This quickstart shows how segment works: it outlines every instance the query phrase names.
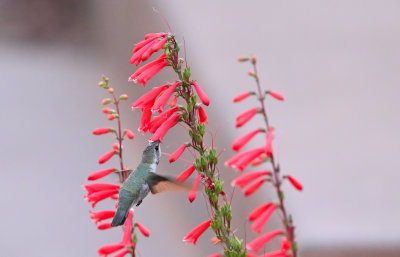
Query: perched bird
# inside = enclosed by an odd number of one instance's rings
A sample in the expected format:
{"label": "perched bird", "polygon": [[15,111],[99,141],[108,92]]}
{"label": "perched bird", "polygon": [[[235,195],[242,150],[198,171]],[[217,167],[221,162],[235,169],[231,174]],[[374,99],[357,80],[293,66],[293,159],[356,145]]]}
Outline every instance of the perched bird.
{"label": "perched bird", "polygon": [[143,152],[143,156],[141,161],[137,168],[130,174],[121,187],[119,191],[118,206],[117,211],[112,221],[111,226],[118,226],[124,224],[130,209],[134,205],[139,206],[150,191],[154,194],[164,191],[171,190],[188,190],[186,186],[172,181],[165,177],[155,174],[158,163],[161,155],[161,151],[159,141],[151,142],[150,143]]}

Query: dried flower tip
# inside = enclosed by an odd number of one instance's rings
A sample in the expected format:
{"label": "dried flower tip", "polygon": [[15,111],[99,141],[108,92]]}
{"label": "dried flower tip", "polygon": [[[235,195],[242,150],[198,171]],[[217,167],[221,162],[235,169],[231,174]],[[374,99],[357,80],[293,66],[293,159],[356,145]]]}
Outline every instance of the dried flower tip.
{"label": "dried flower tip", "polygon": [[251,59],[252,64],[256,64],[256,56],[255,55],[251,55],[250,59]]}
{"label": "dried flower tip", "polygon": [[127,134],[125,135],[130,139],[134,139],[134,134],[131,130],[127,129],[126,129],[123,131]]}
{"label": "dried flower tip", "polygon": [[274,98],[278,100],[283,101],[284,99],[283,95],[282,95],[279,93],[275,91],[273,91],[271,90],[266,92],[269,94]]}
{"label": "dried flower tip", "polygon": [[301,183],[291,176],[286,176],[286,177],[290,182],[297,190],[302,191],[303,187]]}
{"label": "dried flower tip", "polygon": [[96,180],[104,177],[114,172],[115,170],[115,168],[112,168],[103,170],[96,171],[94,172],[89,174],[88,179],[89,180]]}
{"label": "dried flower tip", "polygon": [[269,232],[257,238],[246,245],[246,247],[247,249],[257,253],[261,248],[275,237],[283,234],[283,231],[279,230],[276,230]]}
{"label": "dried flower tip", "polygon": [[249,60],[249,58],[245,57],[238,57],[237,61],[238,60],[240,62],[245,62]]}
{"label": "dried flower tip", "polygon": [[119,99],[122,100],[128,100],[128,95],[127,94],[123,94],[119,96]]}
{"label": "dried flower tip", "polygon": [[113,132],[113,129],[109,128],[98,128],[94,129],[92,133],[95,135],[101,135],[109,133],[109,132]]}
{"label": "dried flower tip", "polygon": [[182,154],[185,150],[186,148],[186,144],[182,144],[169,158],[169,162],[171,163],[176,161]]}
{"label": "dried flower tip", "polygon": [[115,93],[114,92],[114,89],[112,88],[108,88],[108,92],[111,94]]}
{"label": "dried flower tip", "polygon": [[201,178],[201,174],[199,173],[198,172],[195,182],[193,184],[192,188],[188,196],[188,198],[191,203],[196,199],[199,183]]}
{"label": "dried flower tip", "polygon": [[184,237],[183,242],[187,242],[192,243],[195,245],[199,237],[210,227],[211,221],[212,220],[208,220],[204,222],[196,227],[191,231]]}
{"label": "dried flower tip", "polygon": [[102,100],[102,105],[106,105],[111,103],[113,101],[109,98],[106,98]]}
{"label": "dried flower tip", "polygon": [[245,99],[249,96],[253,94],[253,93],[249,91],[247,92],[246,92],[236,95],[233,100],[235,102],[239,102]]}
{"label": "dried flower tip", "polygon": [[149,237],[150,233],[150,232],[145,226],[138,222],[136,222],[136,225],[141,233],[146,237]]}
{"label": "dried flower tip", "polygon": [[101,156],[98,161],[99,164],[102,164],[106,162],[111,159],[116,152],[115,151],[114,149],[113,151],[111,151]]}

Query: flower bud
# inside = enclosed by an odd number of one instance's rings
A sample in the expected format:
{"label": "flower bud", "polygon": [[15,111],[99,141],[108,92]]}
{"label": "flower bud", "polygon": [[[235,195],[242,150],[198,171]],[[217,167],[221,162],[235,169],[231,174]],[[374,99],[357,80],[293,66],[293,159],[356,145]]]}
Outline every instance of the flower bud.
{"label": "flower bud", "polygon": [[241,62],[245,62],[249,60],[249,58],[245,57],[238,57],[238,61]]}
{"label": "flower bud", "polygon": [[113,119],[118,118],[118,115],[116,114],[109,114],[107,117],[108,120],[115,120]]}
{"label": "flower bud", "polygon": [[251,59],[252,64],[256,64],[256,56],[255,55],[251,55],[250,59]]}
{"label": "flower bud", "polygon": [[112,102],[113,101],[109,98],[106,98],[102,100],[102,105],[106,105]]}
{"label": "flower bud", "polygon": [[122,100],[128,100],[128,95],[127,94],[123,94],[119,96],[119,99]]}
{"label": "flower bud", "polygon": [[127,129],[125,129],[125,131],[123,132],[125,132],[127,137],[130,139],[134,139],[134,134],[131,130]]}
{"label": "flower bud", "polygon": [[108,92],[111,94],[115,93],[114,92],[114,89],[112,88],[108,88]]}

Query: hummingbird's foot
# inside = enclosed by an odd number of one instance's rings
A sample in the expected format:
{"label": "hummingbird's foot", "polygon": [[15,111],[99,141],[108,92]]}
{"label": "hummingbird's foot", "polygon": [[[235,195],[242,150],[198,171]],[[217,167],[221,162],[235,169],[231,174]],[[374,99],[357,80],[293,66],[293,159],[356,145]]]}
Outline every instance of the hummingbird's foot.
{"label": "hummingbird's foot", "polygon": [[140,200],[136,205],[137,206],[139,206],[142,202],[144,200]]}

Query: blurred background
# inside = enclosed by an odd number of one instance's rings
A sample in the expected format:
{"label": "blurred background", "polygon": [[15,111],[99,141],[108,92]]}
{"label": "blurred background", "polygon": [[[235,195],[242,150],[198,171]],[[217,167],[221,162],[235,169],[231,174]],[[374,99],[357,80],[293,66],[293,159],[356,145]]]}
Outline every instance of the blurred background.
{"label": "blurred background", "polygon": [[[211,104],[207,109],[210,123],[207,130],[217,135],[215,143],[224,161],[234,154],[229,147],[234,139],[258,125],[261,120],[254,120],[244,128],[234,129],[235,115],[257,104],[252,99],[234,105],[231,99],[237,94],[255,88],[253,80],[247,76],[250,64],[237,63],[236,57],[256,53],[262,86],[282,93],[286,98],[285,102],[267,101],[271,124],[276,128],[276,147],[283,172],[292,174],[304,184],[305,189],[300,194],[287,184],[284,188],[289,211],[293,214],[301,256],[375,256],[379,257],[400,256],[399,158],[400,142],[399,102],[400,86],[400,1],[345,0],[329,1],[206,1],[60,0],[0,0],[0,59],[2,124],[0,130],[1,181],[0,247],[2,256],[25,256],[27,252],[32,257],[97,256],[97,250],[101,245],[119,242],[121,235],[119,228],[100,232],[89,218],[90,205],[82,199],[85,193],[80,186],[90,172],[118,164],[114,159],[102,167],[97,164],[98,157],[111,149],[112,136],[95,137],[90,134],[93,128],[111,125],[101,112],[101,100],[108,94],[97,86],[102,74],[108,75],[117,94],[127,93],[131,98],[122,108],[123,126],[136,130],[140,122],[140,111],[130,111],[130,103],[152,87],[176,78],[168,71],[164,70],[148,83],[146,88],[126,81],[136,68],[128,63],[133,46],[148,33],[168,30],[161,18],[151,10],[153,6],[167,17],[178,39],[186,41],[187,59],[192,69],[192,75],[210,96]],[[135,212],[135,220],[142,222],[151,230],[150,238],[139,237],[138,250],[141,256],[206,256],[220,249],[208,242],[213,235],[209,230],[200,239],[197,246],[182,243],[182,238],[195,226],[208,218],[203,197],[199,196],[193,204],[188,204],[187,195],[168,193],[147,198]],[[244,198],[239,190],[235,192],[233,205],[235,224],[239,235],[244,238],[245,217],[255,206],[275,198],[274,192],[265,187],[250,198]],[[125,144],[127,165],[136,168],[148,137],[137,134],[136,139]],[[171,153],[182,143],[182,127],[170,131],[162,150]],[[162,174],[177,175],[188,166],[183,162],[170,165],[165,157],[157,170]],[[230,181],[238,173],[221,165],[220,169],[226,179],[225,189],[231,192]],[[269,230],[281,226],[275,216],[265,229]],[[110,208],[112,201],[98,204],[97,210]],[[254,233],[246,232],[247,242],[256,237]],[[261,138],[257,138],[248,147],[260,145]]]}

